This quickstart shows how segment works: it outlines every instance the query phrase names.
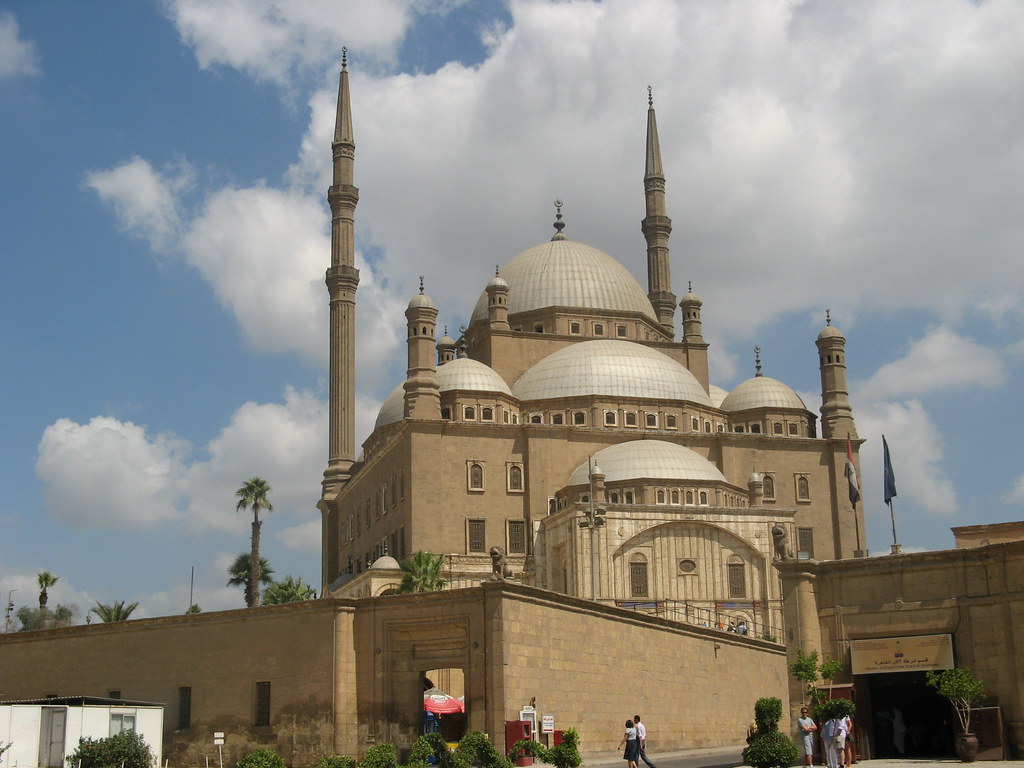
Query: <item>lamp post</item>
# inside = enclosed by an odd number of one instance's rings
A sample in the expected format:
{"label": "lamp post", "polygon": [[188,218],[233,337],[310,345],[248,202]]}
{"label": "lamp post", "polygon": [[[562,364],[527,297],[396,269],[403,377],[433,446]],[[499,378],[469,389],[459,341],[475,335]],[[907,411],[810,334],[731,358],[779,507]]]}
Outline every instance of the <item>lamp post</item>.
{"label": "lamp post", "polygon": [[598,467],[592,463],[592,459],[588,459],[589,481],[589,500],[588,509],[584,517],[578,521],[578,527],[590,530],[591,574],[591,584],[592,600],[597,601],[598,597],[598,562],[596,544],[596,529],[605,525],[605,514],[606,510],[595,506],[594,491],[594,477],[603,477]]}
{"label": "lamp post", "polygon": [[10,590],[8,594],[8,598],[5,610],[5,634],[10,632],[11,616],[14,607],[12,600],[13,591],[19,591],[15,588]]}

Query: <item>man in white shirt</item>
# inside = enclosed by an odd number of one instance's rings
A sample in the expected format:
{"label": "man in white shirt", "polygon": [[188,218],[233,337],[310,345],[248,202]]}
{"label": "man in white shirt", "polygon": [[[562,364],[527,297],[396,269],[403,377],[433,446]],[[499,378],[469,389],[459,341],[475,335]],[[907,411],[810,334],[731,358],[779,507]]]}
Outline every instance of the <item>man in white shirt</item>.
{"label": "man in white shirt", "polygon": [[635,715],[633,721],[637,730],[637,736],[639,748],[639,756],[649,768],[656,768],[655,764],[649,760],[645,752],[646,744],[646,728],[639,715]]}

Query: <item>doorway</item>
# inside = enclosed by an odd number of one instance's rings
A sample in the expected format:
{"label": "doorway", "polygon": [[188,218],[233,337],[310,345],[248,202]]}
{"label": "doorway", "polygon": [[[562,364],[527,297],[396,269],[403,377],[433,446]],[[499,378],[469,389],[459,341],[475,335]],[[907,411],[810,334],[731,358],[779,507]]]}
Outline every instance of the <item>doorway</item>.
{"label": "doorway", "polygon": [[949,757],[954,756],[952,712],[948,701],[939,695],[933,687],[927,685],[925,671],[876,674],[867,676],[870,701],[872,758],[926,758]]}
{"label": "doorway", "polygon": [[65,733],[67,712],[66,708],[60,707],[41,707],[39,750],[39,765],[45,768],[61,768],[64,762]]}

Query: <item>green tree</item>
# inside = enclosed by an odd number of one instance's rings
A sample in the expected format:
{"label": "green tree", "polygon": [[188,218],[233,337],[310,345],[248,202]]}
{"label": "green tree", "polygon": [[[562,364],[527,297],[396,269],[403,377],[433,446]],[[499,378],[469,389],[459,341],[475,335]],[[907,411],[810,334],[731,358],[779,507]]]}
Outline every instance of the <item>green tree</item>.
{"label": "green tree", "polygon": [[37,576],[37,581],[40,588],[39,599],[39,607],[41,610],[46,608],[48,600],[48,588],[54,586],[57,582],[59,578],[46,571],[42,571]]}
{"label": "green tree", "polygon": [[418,551],[403,560],[400,566],[403,572],[402,580],[397,590],[398,593],[409,593],[434,591],[442,589],[446,583],[441,576],[444,560],[441,554]]}
{"label": "green tree", "polygon": [[98,600],[96,606],[89,610],[90,612],[96,614],[102,622],[106,623],[126,621],[138,606],[138,602],[125,605],[124,601],[118,601],[109,605],[101,603]]}
{"label": "green tree", "polygon": [[956,711],[963,733],[970,733],[971,706],[984,696],[984,683],[976,677],[971,669],[966,667],[938,671],[928,671],[926,675],[926,681],[928,685],[934,687],[940,695],[948,699]]}
{"label": "green tree", "polygon": [[272,583],[264,589],[262,598],[265,605],[273,605],[313,599],[317,597],[317,591],[300,577],[296,578],[288,574],[283,580]]}
{"label": "green tree", "polygon": [[201,608],[197,603],[193,603],[186,612],[186,614],[198,614],[202,612]]}
{"label": "green tree", "polygon": [[244,483],[236,492],[238,499],[236,511],[251,509],[253,516],[251,532],[250,569],[245,591],[246,607],[254,607],[259,604],[260,596],[259,586],[261,582],[261,566],[259,554],[260,532],[262,524],[259,514],[260,510],[273,511],[273,506],[267,497],[273,491],[267,482],[257,477],[252,477]]}
{"label": "green tree", "polygon": [[67,765],[83,768],[112,768],[116,766],[123,768],[151,768],[155,759],[150,747],[135,730],[124,730],[107,738],[96,739],[80,738],[78,748],[66,759]]}
{"label": "green tree", "polygon": [[[228,569],[229,580],[227,582],[227,586],[242,586],[246,591],[246,604],[248,605],[248,585],[251,572],[250,560],[252,556],[247,551],[238,556]],[[272,577],[275,572],[266,559],[260,557],[260,585],[267,586],[273,583]]]}
{"label": "green tree", "polygon": [[47,607],[36,608],[28,606],[22,606],[14,613],[21,625],[18,631],[27,631],[44,629],[54,627],[70,626],[74,623],[77,612],[77,607],[58,604],[52,611]]}
{"label": "green tree", "polygon": [[749,745],[743,752],[744,763],[755,768],[789,768],[798,757],[798,749],[790,738],[778,731],[777,725],[782,713],[782,704],[780,699],[773,697],[757,699],[755,706],[755,717],[756,731],[752,737]]}

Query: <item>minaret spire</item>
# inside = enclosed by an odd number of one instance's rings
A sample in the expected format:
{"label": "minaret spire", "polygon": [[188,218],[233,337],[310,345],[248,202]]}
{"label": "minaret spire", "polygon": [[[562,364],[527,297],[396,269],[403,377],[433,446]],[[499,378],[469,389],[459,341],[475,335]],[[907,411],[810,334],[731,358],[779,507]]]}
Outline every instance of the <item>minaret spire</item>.
{"label": "minaret spire", "polygon": [[665,180],[653,101],[652,88],[648,86],[648,110],[645,171],[644,183],[646,204],[646,215],[642,222],[642,230],[647,242],[647,249],[649,298],[661,324],[670,337],[674,337],[674,321],[676,298],[671,289],[668,240],[671,232],[671,219],[666,215],[665,196]]}
{"label": "minaret spire", "polygon": [[354,214],[359,195],[354,183],[354,165],[355,147],[347,65],[347,50],[343,47],[334,138],[332,143],[333,181],[327,195],[332,217],[331,264],[325,276],[330,298],[330,333],[329,368],[330,386],[329,419],[329,463],[324,475],[324,497],[333,496],[348,481],[355,454],[355,296],[359,281],[359,271],[355,268]]}

